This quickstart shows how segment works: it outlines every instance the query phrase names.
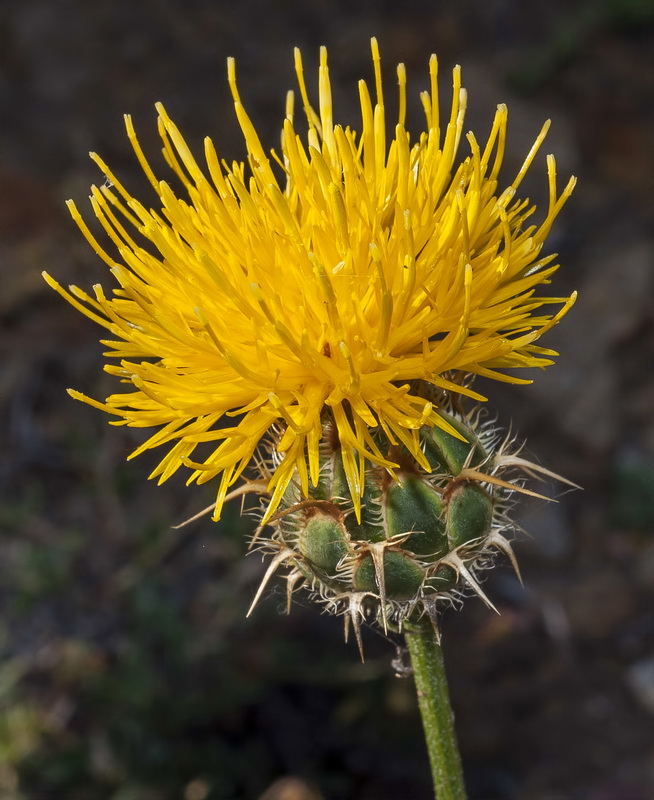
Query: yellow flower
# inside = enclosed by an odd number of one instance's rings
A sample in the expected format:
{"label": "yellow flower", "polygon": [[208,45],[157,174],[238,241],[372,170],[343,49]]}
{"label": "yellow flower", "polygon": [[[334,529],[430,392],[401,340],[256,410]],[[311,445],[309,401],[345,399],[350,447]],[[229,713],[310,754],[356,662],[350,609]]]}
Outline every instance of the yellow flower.
{"label": "yellow flower", "polygon": [[[451,114],[440,130],[436,56],[429,61],[430,91],[421,93],[427,128],[413,143],[405,127],[406,79],[404,64],[397,65],[399,113],[389,142],[377,42],[373,38],[374,101],[365,82],[360,80],[361,134],[334,123],[326,49],[320,54],[318,110],[310,105],[299,51],[295,51],[295,65],[308,133],[296,133],[293,92],[288,94],[280,153],[265,151],[239,97],[233,60],[228,60],[228,78],[247,151],[247,164],[221,162],[210,139],[205,139],[205,167],[200,167],[162,105],[157,105],[164,157],[184,189],[184,200],[158,178],[143,154],[128,115],[127,132],[141,166],[157,194],[161,210],[152,210],[130,195],[98,155],[91,155],[108,179],[103,187],[92,187],[91,206],[117,251],[107,252],[95,239],[71,200],[68,205],[77,224],[119,284],[109,298],[98,284],[92,296],[74,286],[67,291],[46,274],[46,280],[70,303],[110,332],[107,370],[130,388],[99,402],[72,390],[71,395],[120,418],[115,424],[160,428],[131,455],[163,444],[171,447],[151,476],[165,482],[182,464],[192,470],[189,481],[206,482],[220,475],[214,518],[219,516],[224,497],[251,460],[260,441],[273,427],[278,433],[267,518],[273,513],[293,475],[297,475],[306,496],[317,481],[325,412],[336,425],[351,496],[358,515],[366,463],[392,471],[394,464],[371,431],[377,427],[393,445],[401,441],[428,470],[417,432],[424,425],[449,428],[430,400],[411,390],[409,382],[419,380],[483,400],[481,396],[445,377],[454,370],[516,383],[527,382],[498,370],[548,365],[554,352],[534,345],[537,339],[562,317],[575,300],[536,296],[538,284],[547,284],[557,267],[541,250],[555,218],[574,187],[574,179],[557,195],[554,157],[548,155],[549,207],[541,225],[526,224],[535,209],[515,194],[547,131],[546,123],[512,184],[500,191],[497,180],[505,148],[507,108],[499,105],[487,142],[482,149],[472,133],[466,134],[468,155],[457,163],[466,103],[458,66],[454,70]],[[197,462],[190,457],[201,443],[214,443],[214,449]],[[555,315],[546,310],[553,304],[563,305]]]}

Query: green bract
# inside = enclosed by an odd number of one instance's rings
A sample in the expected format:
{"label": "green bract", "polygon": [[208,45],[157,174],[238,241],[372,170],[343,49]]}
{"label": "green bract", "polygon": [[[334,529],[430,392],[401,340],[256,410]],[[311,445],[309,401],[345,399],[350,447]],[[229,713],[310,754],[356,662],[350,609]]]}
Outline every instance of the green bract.
{"label": "green bract", "polygon": [[388,452],[388,459],[400,465],[392,478],[385,469],[367,468],[360,520],[356,518],[347,483],[339,441],[325,432],[319,481],[308,500],[303,497],[299,480],[290,483],[278,512],[271,522],[273,533],[267,538],[257,538],[261,547],[275,555],[255,600],[255,604],[274,570],[284,564],[288,567],[287,584],[289,606],[293,592],[303,585],[332,612],[347,614],[360,642],[359,627],[363,619],[377,619],[386,630],[390,625],[415,629],[425,624],[436,624],[438,605],[459,600],[467,588],[477,593],[490,605],[477,580],[481,570],[491,565],[497,549],[505,552],[516,567],[509,539],[515,527],[508,516],[514,491],[523,491],[519,471],[544,471],[511,452],[511,442],[500,437],[493,424],[480,420],[480,412],[466,415],[451,409],[449,413],[439,412],[457,435],[427,425],[419,430],[420,447],[432,469],[428,473],[404,447],[397,445]]}

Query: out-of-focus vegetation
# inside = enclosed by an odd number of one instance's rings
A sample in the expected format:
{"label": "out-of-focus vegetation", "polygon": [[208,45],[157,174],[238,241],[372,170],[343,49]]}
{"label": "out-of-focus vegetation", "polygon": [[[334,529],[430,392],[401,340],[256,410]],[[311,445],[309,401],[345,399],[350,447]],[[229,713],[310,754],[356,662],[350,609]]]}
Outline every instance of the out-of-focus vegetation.
{"label": "out-of-focus vegetation", "polygon": [[[261,563],[258,554],[246,559],[246,536],[253,526],[232,507],[218,526],[201,522],[174,532],[161,511],[128,526],[128,539],[102,523],[97,531],[59,528],[56,522],[47,524],[47,503],[42,493],[29,492],[3,510],[1,581],[6,612],[0,671],[0,796],[8,800],[59,797],[69,800],[161,800],[258,797],[278,774],[280,761],[319,781],[334,796],[355,796],[359,758],[365,763],[373,741],[402,755],[397,770],[424,772],[421,757],[408,748],[417,724],[411,682],[391,683],[388,664],[392,648],[383,656],[372,642],[371,657],[364,667],[341,641],[341,630],[316,613],[285,621],[279,614],[284,597],[268,598],[251,621],[244,618]],[[128,508],[142,488],[124,477],[131,469],[117,462],[114,487],[90,478],[86,483],[84,504],[95,505],[98,492],[118,507]],[[302,629],[305,624],[324,631],[307,650]],[[91,449],[75,464],[81,472],[95,472]],[[322,765],[332,761],[333,771],[324,773]],[[304,717],[313,704],[311,719]]]}

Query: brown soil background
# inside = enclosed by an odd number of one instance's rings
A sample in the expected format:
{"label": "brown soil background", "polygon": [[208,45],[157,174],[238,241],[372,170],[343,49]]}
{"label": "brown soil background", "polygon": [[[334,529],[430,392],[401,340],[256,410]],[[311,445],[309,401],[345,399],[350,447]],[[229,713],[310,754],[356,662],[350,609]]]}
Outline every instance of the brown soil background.
{"label": "brown soil background", "polygon": [[[513,424],[537,460],[585,487],[581,493],[548,487],[559,503],[525,503],[521,521],[533,536],[517,546],[526,588],[506,569],[495,570],[486,587],[503,614],[495,616],[476,600],[445,620],[446,653],[470,794],[474,800],[652,800],[654,794],[654,236],[654,4],[649,0],[438,2],[347,2],[163,0],[15,0],[5,3],[0,21],[0,592],[0,798],[14,800],[243,800],[265,796],[267,800],[424,800],[431,792],[411,682],[392,676],[393,645],[367,631],[367,663],[360,665],[354,644],[342,645],[340,623],[300,604],[289,617],[280,615],[281,595],[271,595],[247,621],[244,615],[263,567],[257,556],[244,559],[247,525],[234,508],[219,526],[206,522],[175,532],[169,527],[209,503],[210,490],[186,489],[181,480],[159,488],[144,481],[157,456],[124,462],[138,433],[108,426],[102,415],[69,399],[68,385],[102,398],[113,388],[101,371],[100,332],[42,284],[41,270],[86,287],[109,278],[64,211],[67,197],[84,206],[90,182],[102,180],[85,154],[97,150],[135,193],[147,193],[122,127],[122,113],[132,113],[145,152],[158,152],[153,103],[161,99],[196,151],[209,133],[224,157],[241,159],[243,151],[227,90],[224,59],[236,56],[240,90],[264,142],[276,146],[286,89],[293,86],[292,46],[301,45],[310,76],[321,44],[328,45],[338,119],[357,124],[356,79],[371,76],[368,37],[378,36],[389,88],[397,61],[407,63],[410,95],[425,87],[429,53],[439,53],[445,98],[449,69],[460,62],[469,96],[468,126],[483,139],[497,102],[509,103],[508,175],[520,164],[545,117],[554,121],[544,151],[557,154],[560,181],[575,173],[580,183],[550,238],[563,266],[554,280],[557,294],[579,289],[579,304],[546,340],[562,357],[528,387],[485,386],[502,425]],[[528,180],[532,199],[543,199],[546,183],[543,156]]]}

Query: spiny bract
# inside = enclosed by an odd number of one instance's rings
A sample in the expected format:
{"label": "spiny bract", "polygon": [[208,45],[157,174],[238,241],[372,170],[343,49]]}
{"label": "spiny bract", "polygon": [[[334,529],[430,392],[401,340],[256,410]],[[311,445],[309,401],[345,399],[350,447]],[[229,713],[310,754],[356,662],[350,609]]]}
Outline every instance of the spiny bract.
{"label": "spiny bract", "polygon": [[[468,588],[493,607],[477,581],[479,572],[491,565],[496,551],[504,551],[518,570],[510,543],[515,527],[509,516],[516,491],[524,491],[520,474],[550,473],[520,457],[509,437],[502,438],[492,422],[483,422],[479,407],[468,415],[454,409],[439,412],[457,437],[436,426],[424,426],[419,430],[420,448],[432,472],[426,472],[407,449],[398,445],[388,456],[399,465],[394,479],[376,465],[366,469],[360,519],[355,515],[341,458],[341,449],[334,424],[327,419],[321,447],[321,468],[318,482],[309,499],[304,499],[298,477],[289,484],[279,509],[272,519],[273,534],[265,539],[262,527],[254,538],[259,547],[273,556],[253,604],[253,608],[273,573],[284,564],[287,568],[287,595],[289,608],[294,590],[303,586],[332,613],[344,613],[347,627],[352,623],[361,648],[360,625],[365,618],[377,619],[386,630],[389,624],[401,629],[427,624],[437,626],[438,607],[458,601]],[[278,456],[273,448],[269,464],[272,469]]]}

